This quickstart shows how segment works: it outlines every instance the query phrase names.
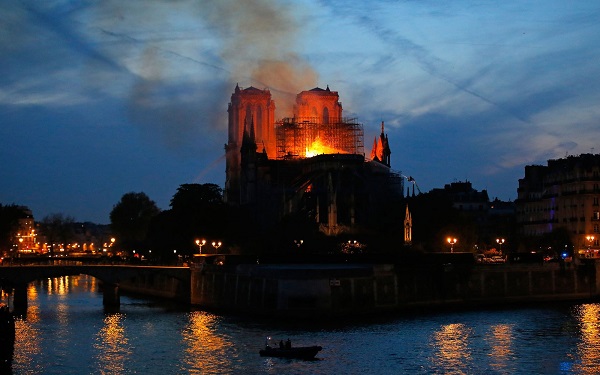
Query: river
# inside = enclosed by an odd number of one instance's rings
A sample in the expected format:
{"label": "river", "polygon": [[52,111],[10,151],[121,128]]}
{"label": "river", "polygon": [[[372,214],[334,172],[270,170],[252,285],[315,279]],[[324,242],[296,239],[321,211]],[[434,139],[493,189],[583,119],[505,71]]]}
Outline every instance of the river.
{"label": "river", "polygon": [[[29,285],[27,314],[16,322],[17,339],[12,369],[15,374],[356,374],[594,374],[600,366],[600,304],[561,304],[536,307],[419,314],[328,322],[274,322],[255,318],[216,314],[162,303],[151,300],[122,296],[120,312],[108,313],[104,311],[96,279],[88,276],[70,276],[41,281]],[[285,340],[290,338],[293,345],[321,345],[323,349],[314,361],[289,360],[260,357],[258,353],[268,336]],[[4,294],[2,302],[12,302]]]}

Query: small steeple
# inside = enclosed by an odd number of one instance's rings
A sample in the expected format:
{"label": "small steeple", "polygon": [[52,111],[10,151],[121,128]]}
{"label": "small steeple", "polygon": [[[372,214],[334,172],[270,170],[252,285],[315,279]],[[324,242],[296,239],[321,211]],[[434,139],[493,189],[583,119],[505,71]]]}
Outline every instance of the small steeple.
{"label": "small steeple", "polygon": [[256,141],[255,135],[255,131],[253,119],[252,117],[250,128],[250,140],[254,142]]}

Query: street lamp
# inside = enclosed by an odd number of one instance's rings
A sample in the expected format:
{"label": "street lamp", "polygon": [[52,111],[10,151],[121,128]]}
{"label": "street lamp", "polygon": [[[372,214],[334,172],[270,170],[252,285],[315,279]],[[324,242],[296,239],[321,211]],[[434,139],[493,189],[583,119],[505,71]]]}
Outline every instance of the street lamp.
{"label": "street lamp", "polygon": [[502,244],[506,243],[504,238],[497,238],[496,241],[499,245],[500,249],[500,254],[502,254]]}
{"label": "street lamp", "polygon": [[453,246],[457,243],[457,239],[453,237],[449,237],[448,236],[447,241],[450,245],[451,247],[451,253],[453,253]]}
{"label": "street lamp", "polygon": [[[110,250],[112,256],[113,252],[112,248],[115,242],[116,242],[116,238],[112,237],[110,239],[110,245],[109,243],[108,247]],[[103,245],[106,247],[106,244]]]}
{"label": "street lamp", "polygon": [[297,246],[299,249],[300,247],[303,243],[303,240],[294,240],[294,242]]}
{"label": "street lamp", "polygon": [[199,253],[202,254],[202,246],[206,244],[206,240],[204,239],[201,240],[197,239],[196,239],[195,243],[199,246]]}
{"label": "street lamp", "polygon": [[217,251],[220,246],[221,248],[222,242],[218,241],[220,242],[216,242],[214,241],[213,240],[212,245],[215,249],[215,253]]}
{"label": "street lamp", "polygon": [[588,252],[588,257],[590,256],[591,246],[595,238],[593,235],[590,235],[586,236],[586,238],[588,241],[588,249],[587,254]]}

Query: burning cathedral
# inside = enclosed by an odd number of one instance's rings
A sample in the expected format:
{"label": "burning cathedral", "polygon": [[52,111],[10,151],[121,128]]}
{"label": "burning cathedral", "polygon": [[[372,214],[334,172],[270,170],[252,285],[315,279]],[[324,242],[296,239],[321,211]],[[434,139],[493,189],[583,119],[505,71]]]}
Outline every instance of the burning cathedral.
{"label": "burning cathedral", "polygon": [[225,199],[228,204],[242,206],[248,208],[257,222],[263,226],[272,224],[289,214],[304,213],[317,222],[321,231],[329,235],[354,232],[359,228],[380,223],[381,208],[391,199],[402,197],[403,181],[399,172],[393,172],[390,165],[391,152],[382,121],[380,135],[375,138],[370,157],[365,157],[363,125],[354,119],[344,118],[338,92],[328,89],[316,88],[297,94],[292,116],[275,120],[275,103],[269,90],[250,87],[244,89],[236,85],[228,107],[228,141],[226,145],[226,168]]}

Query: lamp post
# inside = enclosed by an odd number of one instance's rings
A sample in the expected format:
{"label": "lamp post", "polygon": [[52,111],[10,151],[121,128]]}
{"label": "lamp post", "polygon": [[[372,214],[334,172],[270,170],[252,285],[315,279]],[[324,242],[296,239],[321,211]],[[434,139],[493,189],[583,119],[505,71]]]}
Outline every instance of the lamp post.
{"label": "lamp post", "polygon": [[504,238],[497,238],[496,241],[499,245],[500,250],[498,251],[500,251],[500,255],[502,255],[502,244],[506,243]]}
{"label": "lamp post", "polygon": [[202,246],[206,244],[206,240],[204,239],[200,240],[198,239],[197,238],[195,242],[199,247],[199,254],[202,254]]}
{"label": "lamp post", "polygon": [[110,243],[108,246],[110,249],[110,255],[114,255],[114,252],[112,248],[115,242],[116,242],[116,238],[112,237],[111,236]]}
{"label": "lamp post", "polygon": [[595,238],[593,235],[590,235],[586,236],[586,238],[588,241],[588,247],[587,256],[590,257],[591,246]]}
{"label": "lamp post", "polygon": [[213,241],[212,244],[212,246],[215,248],[215,252],[217,252],[218,248],[221,247],[222,243],[223,242],[218,241],[220,242]]}
{"label": "lamp post", "polygon": [[297,246],[299,249],[300,247],[303,243],[303,240],[294,240],[294,242]]}
{"label": "lamp post", "polygon": [[451,247],[451,253],[453,253],[453,246],[457,243],[457,239],[453,237],[449,237],[448,236],[447,241],[450,245]]}

